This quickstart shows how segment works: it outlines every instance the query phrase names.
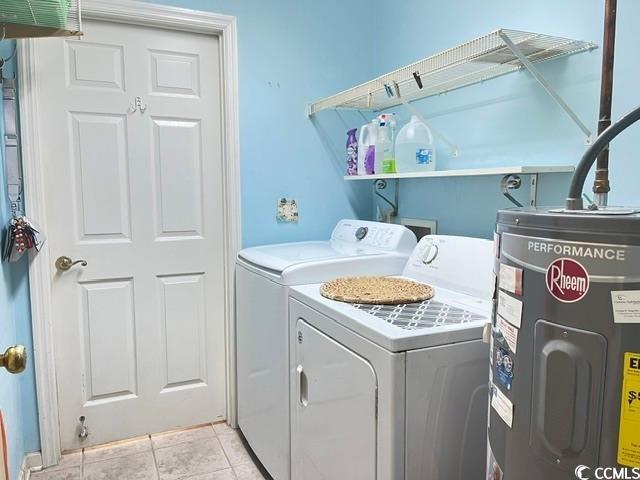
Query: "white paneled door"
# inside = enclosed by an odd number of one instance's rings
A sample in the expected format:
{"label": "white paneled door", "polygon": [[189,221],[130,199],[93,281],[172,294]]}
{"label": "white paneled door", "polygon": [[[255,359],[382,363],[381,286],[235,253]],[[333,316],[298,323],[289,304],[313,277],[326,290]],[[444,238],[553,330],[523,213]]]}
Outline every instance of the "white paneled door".
{"label": "white paneled door", "polygon": [[[40,79],[39,131],[46,174],[48,235],[52,261],[66,256],[75,261],[86,260],[65,270],[54,266],[52,282],[53,321],[62,447],[69,449],[225,418],[225,330],[223,249],[224,245],[221,134],[221,73],[218,37],[107,22],[87,21],[84,39],[50,39],[38,41]],[[85,440],[80,437],[80,417],[84,416],[89,435]]]}

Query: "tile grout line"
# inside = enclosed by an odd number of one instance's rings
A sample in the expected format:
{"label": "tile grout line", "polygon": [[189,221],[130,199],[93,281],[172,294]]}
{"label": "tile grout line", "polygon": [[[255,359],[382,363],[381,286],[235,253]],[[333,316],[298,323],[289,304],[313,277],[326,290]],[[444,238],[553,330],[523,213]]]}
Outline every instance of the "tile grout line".
{"label": "tile grout line", "polygon": [[153,458],[156,475],[157,479],[160,480],[160,475],[156,453],[154,445],[151,434],[148,434],[149,441],[150,443],[152,456]]}
{"label": "tile grout line", "polygon": [[213,423],[211,423],[211,426],[214,431],[216,438],[220,444],[221,449],[228,463],[232,473],[233,477],[237,479],[237,477],[235,469],[231,462],[229,457],[220,438],[218,434],[213,426]]}
{"label": "tile grout line", "polygon": [[[114,459],[127,457],[135,454],[132,453],[123,453],[112,458],[108,458],[88,463],[87,460],[87,449],[83,447],[80,451],[80,480],[84,480],[86,477],[86,466],[90,464],[99,464]],[[220,436],[229,432],[223,432],[219,433],[215,430],[213,422],[210,422],[201,426],[211,428],[212,434],[211,438],[215,438],[218,442],[222,450],[225,459],[228,463],[228,468],[233,478],[237,480],[237,475],[234,466],[231,461],[228,453],[222,443]],[[149,451],[151,452],[157,480],[161,480],[161,475],[159,470],[158,459],[156,455],[158,450],[165,448],[169,448],[175,445],[168,445],[164,447],[157,448],[154,444],[153,439],[151,434],[146,434],[145,437],[137,437],[141,439],[144,438],[149,442]],[[185,440],[176,444],[177,445],[190,442],[191,441],[197,441],[198,439],[192,440]]]}

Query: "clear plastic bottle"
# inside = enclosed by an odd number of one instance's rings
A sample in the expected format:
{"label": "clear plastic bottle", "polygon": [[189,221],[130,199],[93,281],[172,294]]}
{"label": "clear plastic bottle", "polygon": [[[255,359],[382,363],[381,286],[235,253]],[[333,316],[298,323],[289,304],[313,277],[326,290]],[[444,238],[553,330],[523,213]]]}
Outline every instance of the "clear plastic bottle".
{"label": "clear plastic bottle", "polygon": [[395,148],[396,168],[398,173],[403,173],[425,171],[433,171],[436,167],[436,152],[432,133],[428,126],[421,121],[416,115],[413,115],[410,121],[399,132],[396,138]]}
{"label": "clear plastic bottle", "polygon": [[387,174],[396,173],[396,166],[394,142],[395,118],[395,114],[382,114],[378,117],[380,122],[379,124],[378,137],[379,144],[382,151],[381,165],[376,168],[376,172]]}

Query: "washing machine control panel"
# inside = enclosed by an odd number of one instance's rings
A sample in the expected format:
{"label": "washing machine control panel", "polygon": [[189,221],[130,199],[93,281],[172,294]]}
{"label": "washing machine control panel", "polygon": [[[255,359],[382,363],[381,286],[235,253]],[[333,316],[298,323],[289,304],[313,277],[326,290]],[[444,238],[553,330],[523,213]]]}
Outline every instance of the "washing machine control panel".
{"label": "washing machine control panel", "polygon": [[356,231],[355,236],[357,240],[363,240],[366,236],[368,232],[368,228],[366,227],[359,227]]}
{"label": "washing machine control panel", "polygon": [[415,235],[405,227],[400,225],[354,220],[342,220],[335,228],[331,237],[332,241],[344,242],[364,247],[369,247],[389,251],[410,252],[416,244]]}

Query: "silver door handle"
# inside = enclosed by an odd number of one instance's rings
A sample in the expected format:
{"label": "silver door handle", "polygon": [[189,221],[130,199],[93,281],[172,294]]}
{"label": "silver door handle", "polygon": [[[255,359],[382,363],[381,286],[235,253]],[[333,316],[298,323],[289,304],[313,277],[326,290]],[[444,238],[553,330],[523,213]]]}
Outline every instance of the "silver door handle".
{"label": "silver door handle", "polygon": [[306,407],[308,406],[308,385],[307,378],[302,365],[298,365],[297,369],[296,369],[298,377],[299,395],[299,402],[301,406]]}

